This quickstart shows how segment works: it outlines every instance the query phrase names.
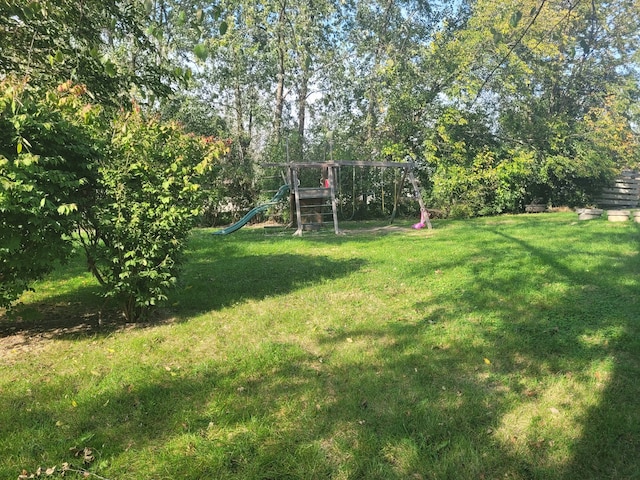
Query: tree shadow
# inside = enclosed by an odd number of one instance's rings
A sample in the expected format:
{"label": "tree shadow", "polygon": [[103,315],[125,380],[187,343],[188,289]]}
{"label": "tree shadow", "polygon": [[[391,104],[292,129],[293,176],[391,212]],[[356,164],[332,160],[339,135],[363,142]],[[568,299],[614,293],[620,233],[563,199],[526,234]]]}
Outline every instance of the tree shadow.
{"label": "tree shadow", "polygon": [[[195,234],[193,240],[196,245],[187,249],[187,259],[182,270],[178,287],[169,294],[169,299],[147,319],[133,324],[127,322],[114,300],[105,301],[101,296],[101,289],[95,282],[82,286],[77,286],[63,293],[48,295],[44,300],[24,305],[19,305],[9,314],[0,312],[0,339],[7,337],[19,337],[11,346],[26,345],[34,339],[67,338],[71,339],[83,336],[105,336],[123,328],[142,328],[184,320],[195,314],[215,310],[247,301],[285,294],[305,286],[351,274],[361,268],[366,263],[361,259],[337,260],[323,256],[306,255],[291,253],[263,255],[247,254],[238,242],[214,242],[209,235]],[[53,280],[69,280],[85,272],[76,263],[53,273]]]}
{"label": "tree shadow", "polygon": [[[594,252],[598,260],[578,267],[569,260],[574,255],[590,253],[580,250],[588,236],[600,234],[579,226],[574,234],[582,236],[579,242],[559,238],[553,247],[540,248],[498,227],[494,230],[495,240],[484,245],[483,251],[491,261],[478,262],[471,267],[473,281],[461,287],[461,293],[456,299],[436,298],[435,303],[455,303],[458,308],[475,318],[492,318],[485,323],[480,321],[478,332],[486,341],[487,349],[495,358],[491,369],[501,372],[496,378],[529,378],[526,384],[507,386],[510,390],[533,396],[543,395],[529,387],[551,376],[570,378],[598,389],[597,400],[577,422],[581,427],[580,435],[570,445],[571,462],[559,465],[554,457],[554,445],[545,440],[545,434],[562,428],[563,407],[571,406],[572,398],[554,399],[561,404],[544,405],[544,398],[534,408],[540,409],[536,415],[527,414],[522,407],[516,415],[508,410],[506,401],[501,413],[503,421],[529,421],[528,425],[507,429],[514,433],[514,438],[502,440],[507,464],[517,465],[515,471],[503,472],[521,478],[560,478],[564,479],[635,478],[640,470],[640,413],[633,405],[640,392],[640,386],[634,380],[640,372],[640,365],[634,356],[639,350],[640,304],[637,298],[637,273],[640,269],[639,251],[629,252],[622,257],[613,251]],[[638,238],[638,231],[607,232],[611,245],[628,244],[630,239]],[[521,255],[530,255],[535,271],[523,273],[518,260]],[[597,365],[612,364],[611,374],[601,380]],[[550,293],[531,294],[532,285]],[[525,450],[536,460],[524,460],[520,453]],[[503,264],[513,264],[512,275]],[[527,438],[515,438],[518,434]]]}
{"label": "tree shadow", "polygon": [[362,259],[335,260],[329,257],[288,253],[281,254],[222,256],[204,257],[200,255],[189,262],[181,288],[171,295],[169,303],[177,303],[180,307],[174,314],[181,316],[215,310],[250,300],[259,300],[271,296],[283,295],[297,289],[320,282],[339,278],[353,273],[362,268],[365,263]]}

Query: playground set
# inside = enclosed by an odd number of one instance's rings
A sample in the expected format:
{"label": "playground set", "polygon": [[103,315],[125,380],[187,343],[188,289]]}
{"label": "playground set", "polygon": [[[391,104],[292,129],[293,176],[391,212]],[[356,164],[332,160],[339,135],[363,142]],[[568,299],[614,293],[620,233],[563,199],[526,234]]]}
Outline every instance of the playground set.
{"label": "playground set", "polygon": [[[325,223],[332,223],[335,234],[340,234],[338,218],[338,205],[337,180],[340,167],[359,167],[388,168],[399,169],[401,173],[401,180],[394,196],[392,219],[394,218],[404,184],[408,178],[412,186],[414,196],[420,207],[420,221],[413,225],[413,229],[432,228],[428,212],[421,195],[417,179],[414,174],[415,165],[410,162],[339,161],[328,161],[326,162],[310,162],[270,163],[261,165],[266,168],[274,167],[283,169],[282,176],[285,182],[270,200],[255,207],[237,222],[213,233],[217,235],[224,235],[232,233],[243,227],[259,214],[284,201],[287,197],[290,203],[291,211],[295,213],[295,224],[297,228],[294,235],[301,236],[303,232],[317,230]],[[304,169],[320,170],[322,174],[319,186],[302,186],[300,176]]]}

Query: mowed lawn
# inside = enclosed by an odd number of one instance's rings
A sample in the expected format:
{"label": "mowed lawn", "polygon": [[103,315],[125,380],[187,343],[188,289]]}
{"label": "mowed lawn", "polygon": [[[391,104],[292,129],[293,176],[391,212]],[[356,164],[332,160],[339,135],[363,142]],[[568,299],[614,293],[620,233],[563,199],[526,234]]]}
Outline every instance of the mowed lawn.
{"label": "mowed lawn", "polygon": [[151,322],[129,326],[116,319],[109,303],[103,309],[102,327],[96,324],[103,301],[95,296],[98,290],[79,258],[36,286],[10,318],[0,315],[0,479],[34,475],[56,477],[67,467],[66,478],[160,479],[639,479],[640,471],[640,227],[632,222],[578,221],[574,212],[434,222],[434,230],[411,230],[409,220],[387,229],[371,223],[344,224],[349,234],[265,235],[261,228],[246,228],[224,238],[199,229],[192,236],[180,288]]}

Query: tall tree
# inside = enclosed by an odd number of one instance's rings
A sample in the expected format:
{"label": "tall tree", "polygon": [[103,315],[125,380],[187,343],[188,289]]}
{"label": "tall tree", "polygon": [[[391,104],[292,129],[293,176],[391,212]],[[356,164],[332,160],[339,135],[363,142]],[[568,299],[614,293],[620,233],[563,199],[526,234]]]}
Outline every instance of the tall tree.
{"label": "tall tree", "polygon": [[[616,164],[612,155],[596,155],[592,143],[586,141],[585,117],[601,114],[610,97],[626,90],[633,98],[637,91],[637,70],[630,66],[640,40],[637,24],[640,20],[637,2],[605,2],[601,1],[515,0],[506,3],[489,0],[480,0],[472,4],[472,14],[467,27],[451,42],[441,48],[465,68],[446,89],[447,95],[465,111],[486,111],[486,124],[490,126],[490,132],[502,141],[515,147],[524,145],[534,150],[538,159],[537,177],[530,186],[532,193],[553,201],[570,203],[583,201],[613,174]],[[623,103],[609,102],[609,107]]]}

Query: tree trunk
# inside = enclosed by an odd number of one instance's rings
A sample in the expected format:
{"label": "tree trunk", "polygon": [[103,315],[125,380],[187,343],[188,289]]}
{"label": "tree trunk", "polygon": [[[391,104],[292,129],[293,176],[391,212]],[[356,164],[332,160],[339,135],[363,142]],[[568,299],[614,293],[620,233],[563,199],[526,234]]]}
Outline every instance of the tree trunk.
{"label": "tree trunk", "polygon": [[285,63],[286,55],[284,28],[286,13],[286,1],[282,1],[281,8],[279,14],[277,32],[277,45],[278,63],[277,80],[275,96],[274,121],[273,120],[274,138],[276,145],[280,142],[284,101],[284,90],[286,67]]}
{"label": "tree trunk", "polygon": [[305,55],[305,60],[302,66],[302,74],[298,91],[298,126],[299,152],[299,159],[304,161],[305,137],[306,111],[306,106],[308,91],[309,75],[310,77],[308,64]]}

